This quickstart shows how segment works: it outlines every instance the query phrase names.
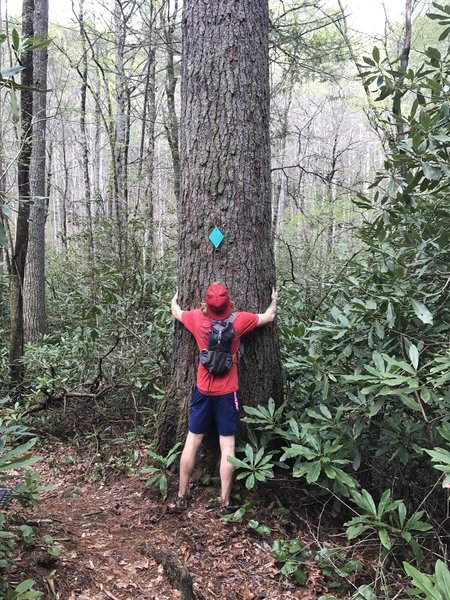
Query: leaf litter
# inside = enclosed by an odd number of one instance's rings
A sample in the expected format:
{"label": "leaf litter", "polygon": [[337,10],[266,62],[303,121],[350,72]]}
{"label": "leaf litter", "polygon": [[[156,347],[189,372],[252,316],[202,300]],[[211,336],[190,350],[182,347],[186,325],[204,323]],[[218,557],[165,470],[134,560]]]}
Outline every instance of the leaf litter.
{"label": "leaf litter", "polygon": [[[20,545],[17,551],[20,558],[9,576],[9,585],[15,585],[25,579],[34,578],[35,588],[44,592],[44,598],[62,600],[183,600],[182,593],[171,585],[161,564],[150,556],[144,556],[142,549],[148,543],[183,562],[192,578],[194,595],[199,600],[289,600],[294,599],[315,600],[326,590],[313,564],[310,570],[308,586],[302,589],[282,575],[271,554],[271,542],[285,535],[268,501],[259,500],[258,519],[273,527],[270,537],[262,538],[247,527],[245,519],[235,523],[224,522],[210,507],[218,491],[210,487],[195,487],[192,502],[187,511],[180,513],[171,510],[168,502],[162,501],[156,491],[145,488],[144,481],[137,476],[117,475],[101,482],[94,482],[80,465],[86,464],[92,470],[92,461],[85,460],[81,451],[74,461],[62,461],[61,457],[77,454],[72,447],[56,442],[41,450],[41,459],[34,467],[40,474],[42,485],[54,485],[54,490],[42,494],[42,502],[33,509],[14,508],[23,520],[33,526],[36,540],[48,534],[61,549],[59,558],[51,560],[45,548],[38,544]],[[300,539],[306,532],[296,531],[295,535]]]}

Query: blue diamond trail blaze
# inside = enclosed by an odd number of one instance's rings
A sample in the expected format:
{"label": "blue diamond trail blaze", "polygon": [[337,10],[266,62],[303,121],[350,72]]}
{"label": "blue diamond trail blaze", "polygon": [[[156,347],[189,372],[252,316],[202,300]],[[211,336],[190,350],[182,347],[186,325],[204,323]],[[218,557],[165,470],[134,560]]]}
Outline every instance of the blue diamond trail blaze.
{"label": "blue diamond trail blaze", "polygon": [[216,249],[219,247],[225,237],[218,227],[215,227],[209,236],[209,239]]}

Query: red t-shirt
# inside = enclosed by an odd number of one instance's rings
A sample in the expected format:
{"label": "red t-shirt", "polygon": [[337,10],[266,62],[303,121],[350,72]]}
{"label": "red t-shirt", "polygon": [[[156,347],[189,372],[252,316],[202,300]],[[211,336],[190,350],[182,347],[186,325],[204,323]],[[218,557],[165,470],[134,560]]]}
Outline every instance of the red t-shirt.
{"label": "red t-shirt", "polygon": [[[257,326],[258,320],[258,315],[253,313],[243,312],[236,312],[233,324],[234,337],[232,342],[231,349],[234,359],[231,368],[225,373],[219,376],[210,374],[203,365],[199,362],[197,374],[197,387],[201,393],[214,396],[226,394],[239,390],[238,377],[237,352],[240,344],[240,338],[251,331]],[[182,312],[182,322],[186,329],[194,335],[199,351],[208,347],[208,340],[211,327],[211,319],[203,314],[200,308],[195,310]]]}

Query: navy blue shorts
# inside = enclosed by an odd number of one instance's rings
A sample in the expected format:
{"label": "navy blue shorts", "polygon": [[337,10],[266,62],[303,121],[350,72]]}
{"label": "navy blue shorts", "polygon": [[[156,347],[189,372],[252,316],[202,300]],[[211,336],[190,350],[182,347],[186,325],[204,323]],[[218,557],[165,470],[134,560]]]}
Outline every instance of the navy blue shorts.
{"label": "navy blue shorts", "polygon": [[196,387],[191,400],[190,410],[189,431],[196,434],[203,434],[215,428],[220,436],[231,436],[236,434],[239,422],[239,391],[234,392],[218,396],[204,395]]}

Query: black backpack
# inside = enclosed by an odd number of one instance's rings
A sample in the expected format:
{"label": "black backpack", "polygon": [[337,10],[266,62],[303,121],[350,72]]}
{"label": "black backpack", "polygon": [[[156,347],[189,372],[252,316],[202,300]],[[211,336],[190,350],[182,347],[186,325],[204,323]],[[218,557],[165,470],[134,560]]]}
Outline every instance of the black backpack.
{"label": "black backpack", "polygon": [[233,324],[235,317],[235,313],[231,313],[229,318],[219,321],[213,319],[208,341],[208,348],[201,351],[199,358],[204,367],[213,375],[221,375],[227,372],[231,367],[233,363],[233,356],[231,352],[231,346],[234,335]]}

